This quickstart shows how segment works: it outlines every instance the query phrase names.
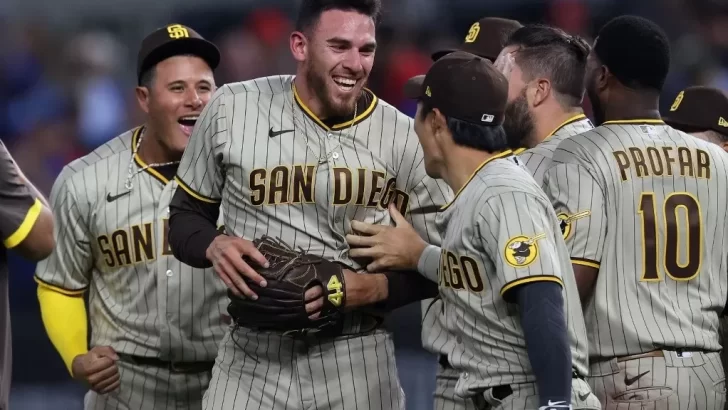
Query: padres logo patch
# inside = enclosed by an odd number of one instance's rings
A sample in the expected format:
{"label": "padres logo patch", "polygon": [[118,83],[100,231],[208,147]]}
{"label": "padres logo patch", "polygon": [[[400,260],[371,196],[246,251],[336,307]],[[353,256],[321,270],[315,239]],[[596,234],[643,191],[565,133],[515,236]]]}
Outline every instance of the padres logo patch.
{"label": "padres logo patch", "polygon": [[529,237],[521,235],[511,238],[506,244],[504,252],[504,257],[507,263],[512,266],[518,268],[527,266],[534,262],[538,255],[538,248],[537,241],[547,236],[543,233],[538,235],[529,238]]}
{"label": "padres logo patch", "polygon": [[478,21],[471,26],[467,35],[466,36],[464,41],[467,43],[471,43],[475,41],[480,31],[480,26]]}
{"label": "padres logo patch", "polygon": [[566,240],[570,235],[572,231],[571,224],[574,220],[582,218],[590,215],[590,211],[586,210],[570,216],[563,212],[558,214],[557,217],[559,219],[559,223],[564,240]]}

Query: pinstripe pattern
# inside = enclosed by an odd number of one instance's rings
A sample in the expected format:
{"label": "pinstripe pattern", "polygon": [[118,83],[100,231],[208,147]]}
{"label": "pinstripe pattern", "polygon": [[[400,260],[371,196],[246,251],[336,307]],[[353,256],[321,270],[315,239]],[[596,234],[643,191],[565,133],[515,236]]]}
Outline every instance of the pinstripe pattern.
{"label": "pinstripe pattern", "polygon": [[571,118],[557,128],[539,144],[522,152],[519,157],[525,164],[533,176],[537,183],[542,184],[545,172],[550,164],[554,151],[561,141],[571,136],[585,132],[594,128],[590,120],[581,114]]}
{"label": "pinstripe pattern", "polygon": [[[533,382],[535,378],[532,373],[517,309],[506,301],[508,290],[520,284],[536,281],[553,281],[563,285],[565,292],[565,311],[572,348],[572,365],[581,374],[587,374],[587,357],[586,334],[577,291],[567,251],[560,233],[557,219],[546,197],[528,173],[516,163],[515,157],[510,156],[500,159],[496,156],[482,165],[456,196],[454,201],[438,215],[437,224],[443,238],[439,277],[440,293],[444,301],[445,328],[457,336],[450,346],[449,360],[453,367],[463,372],[455,390],[460,396],[470,396],[477,390],[501,385]],[[526,260],[515,259],[516,247]],[[527,249],[526,253],[515,243],[520,242]],[[530,246],[524,244],[533,238]]]}
{"label": "pinstripe pattern", "polygon": [[[218,345],[224,334],[225,286],[211,270],[194,269],[173,258],[167,243],[168,204],[177,185],[154,170],[140,172],[134,175],[132,191],[109,203],[107,197],[124,193],[128,166],[131,160],[131,147],[144,129],[138,128],[123,134],[65,167],[53,187],[50,200],[56,221],[57,246],[51,256],[37,265],[36,280],[42,285],[67,294],[79,294],[89,290],[90,346],[110,346],[116,351],[131,355],[157,357],[167,361],[186,362],[215,360]],[[152,382],[146,382],[151,370],[136,372],[129,369],[120,389],[120,397],[127,397],[139,382],[146,390],[134,393],[148,397],[168,394],[154,389]],[[137,158],[133,171],[139,171],[144,164]],[[157,386],[163,386],[166,376],[153,376],[161,378]],[[190,389],[200,389],[191,384]]]}
{"label": "pinstripe pattern", "polygon": [[[725,196],[728,189],[728,156],[716,146],[673,129],[659,121],[651,123],[608,123],[586,133],[565,139],[554,153],[553,166],[547,172],[544,186],[558,211],[571,215],[588,210],[591,214],[572,221],[566,240],[573,262],[599,268],[594,295],[584,314],[588,326],[591,357],[606,359],[648,352],[660,347],[720,352],[718,328],[719,313],[725,308],[728,285],[726,230],[728,226],[728,210],[725,205]],[[684,199],[682,205],[669,207],[668,197]],[[699,208],[700,212],[691,211],[690,225],[686,222],[687,206]],[[697,276],[687,278],[691,267]],[[620,168],[628,160],[629,166]]]}
{"label": "pinstripe pattern", "polygon": [[207,372],[192,374],[171,373],[164,368],[135,365],[119,361],[119,372],[123,388],[104,395],[100,395],[93,391],[89,391],[84,398],[84,409],[89,410],[119,409],[128,410],[161,410],[200,409],[203,395],[209,383],[211,373]]}
{"label": "pinstripe pattern", "polygon": [[433,410],[477,410],[472,400],[463,398],[455,394],[455,388],[460,375],[460,372],[450,368],[444,368],[438,364],[437,374],[436,375],[437,379],[436,388],[434,394],[434,403]]}
{"label": "pinstripe pattern", "polygon": [[[659,410],[723,410],[726,401],[724,373],[718,353],[694,353],[688,358],[679,358],[675,352],[664,351],[665,357],[648,357],[617,363],[616,359],[592,364],[590,382],[593,391],[602,399],[605,410],[632,410],[647,408]],[[627,380],[633,383],[627,385]]]}
{"label": "pinstripe pattern", "polygon": [[[513,392],[511,395],[501,400],[495,399],[493,389],[486,390],[482,395],[484,403],[477,410],[539,410],[539,398],[537,390],[537,385],[534,383],[522,383],[511,387]],[[573,379],[572,386],[571,406],[572,410],[602,410],[602,405],[592,392],[586,381],[579,379]]]}
{"label": "pinstripe pattern", "polygon": [[[437,243],[439,239],[434,223],[436,208],[446,202],[450,192],[445,185],[427,177],[424,169],[422,151],[413,129],[412,120],[372,94],[370,106],[358,109],[356,120],[330,127],[315,117],[296,96],[292,76],[274,76],[223,86],[213,97],[202,113],[178,171],[178,179],[186,190],[201,201],[221,203],[227,233],[251,240],[264,235],[282,238],[290,245],[347,265],[358,271],[364,271],[362,263],[349,257],[345,238],[353,219],[382,225],[391,222],[385,206],[391,201],[404,202],[409,212],[406,216],[425,240]],[[277,346],[285,346],[287,340],[279,334],[232,330],[242,346],[256,346],[249,354],[260,362],[250,367],[242,358],[246,356],[229,336],[221,346],[206,408],[256,408],[262,400],[276,399],[276,408],[301,408],[316,393],[315,408],[346,408],[361,406],[365,398],[376,408],[400,408],[404,401],[394,367],[394,357],[388,334],[336,340],[334,346],[321,351],[322,368],[296,367],[293,384],[304,388],[298,395],[275,395],[276,387],[268,382],[263,389],[246,391],[235,386],[237,378],[250,379],[259,373],[280,368]],[[371,317],[352,311],[344,320],[345,334],[369,327]],[[360,356],[377,365],[366,372],[350,366]],[[315,377],[317,388],[303,383]],[[256,341],[264,337],[267,342],[258,349]],[[283,132],[271,137],[270,130]],[[329,393],[317,389],[326,386]]]}

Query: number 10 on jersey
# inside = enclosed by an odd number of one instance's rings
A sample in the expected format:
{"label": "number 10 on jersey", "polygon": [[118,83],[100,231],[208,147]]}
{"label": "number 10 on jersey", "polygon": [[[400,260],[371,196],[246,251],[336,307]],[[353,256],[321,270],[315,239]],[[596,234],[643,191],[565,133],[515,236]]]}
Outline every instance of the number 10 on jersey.
{"label": "number 10 on jersey", "polygon": [[[703,232],[701,208],[696,198],[688,193],[673,193],[667,196],[662,204],[657,203],[654,193],[646,192],[640,196],[638,212],[641,218],[642,238],[643,268],[641,281],[658,281],[663,280],[665,274],[675,281],[684,281],[691,280],[699,274],[702,260]],[[661,247],[663,251],[663,257],[661,261],[658,256]],[[659,231],[665,232],[663,236],[659,236]]]}

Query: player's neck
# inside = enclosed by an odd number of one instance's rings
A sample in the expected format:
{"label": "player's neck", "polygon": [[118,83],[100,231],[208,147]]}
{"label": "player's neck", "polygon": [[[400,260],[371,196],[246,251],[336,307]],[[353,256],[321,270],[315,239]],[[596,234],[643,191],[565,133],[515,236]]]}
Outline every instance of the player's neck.
{"label": "player's neck", "polygon": [[548,138],[562,126],[577,115],[583,114],[583,110],[579,107],[572,107],[568,109],[565,109],[560,106],[559,107],[543,112],[534,119],[534,125],[535,129],[533,134],[534,138],[530,141],[527,142],[528,147],[532,147],[542,142]]}
{"label": "player's neck", "polygon": [[491,153],[461,146],[456,146],[450,150],[444,162],[445,164],[441,173],[442,178],[454,192],[458,192],[465,185],[487,160],[501,153],[499,152]]}
{"label": "player's neck", "polygon": [[154,128],[147,125],[144,130],[139,148],[136,154],[147,164],[157,164],[175,161],[179,161],[181,157],[181,153],[174,153],[167,149],[160,141],[159,135]]}
{"label": "player's neck", "polygon": [[614,98],[610,100],[605,110],[604,121],[618,121],[648,119],[661,119],[659,108],[659,94],[630,91],[617,94]]}
{"label": "player's neck", "polygon": [[296,91],[296,93],[305,106],[312,112],[315,117],[321,120],[328,119],[329,115],[324,108],[324,104],[317,97],[315,92],[309,88],[308,82],[307,82],[304,74],[297,74],[294,80],[294,84]]}

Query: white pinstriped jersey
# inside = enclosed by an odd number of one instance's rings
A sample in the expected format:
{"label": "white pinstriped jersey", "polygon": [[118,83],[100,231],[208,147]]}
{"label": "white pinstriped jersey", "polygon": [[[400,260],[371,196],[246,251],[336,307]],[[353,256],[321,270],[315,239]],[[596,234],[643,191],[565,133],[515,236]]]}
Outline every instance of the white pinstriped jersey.
{"label": "white pinstriped jersey", "polygon": [[506,384],[531,382],[536,381],[531,368],[518,310],[508,291],[522,284],[537,281],[551,281],[562,285],[565,304],[565,313],[571,346],[573,367],[580,374],[587,375],[587,356],[586,331],[574,275],[557,219],[548,199],[525,169],[518,164],[517,159],[506,152],[484,162],[446,208],[438,214],[437,225],[443,238],[440,260],[439,285],[444,304],[445,328],[457,337],[448,359],[454,368],[463,372],[456,389],[459,394],[469,396],[469,391]]}
{"label": "white pinstriped jersey", "polygon": [[554,150],[556,149],[560,142],[569,137],[575,135],[588,131],[594,128],[590,120],[583,114],[579,114],[567,120],[559,126],[540,143],[533,147],[522,152],[519,157],[531,173],[538,184],[542,185],[545,172],[551,162]]}
{"label": "white pinstriped jersey", "polygon": [[226,286],[211,269],[194,269],[175,259],[167,242],[168,222],[168,204],[176,188],[176,183],[168,180],[153,168],[142,169],[145,165],[138,156],[134,157],[132,188],[129,192],[125,187],[132,150],[144,128],[140,126],[117,137],[85,156],[67,165],[54,184],[50,200],[56,222],[56,247],[50,257],[38,264],[36,271],[36,281],[61,293],[76,295],[89,290],[89,312],[91,327],[91,346],[110,346],[117,351],[132,355],[157,357],[172,361],[200,361],[215,360],[218,345],[227,328],[223,318],[226,308]]}
{"label": "white pinstriped jersey", "polygon": [[636,354],[663,348],[679,348],[719,351],[718,319],[725,306],[728,287],[728,212],[725,201],[728,190],[728,156],[718,147],[671,128],[658,120],[609,121],[591,131],[564,140],[554,153],[552,166],[547,170],[544,186],[556,209],[570,218],[565,234],[573,263],[599,268],[594,293],[585,310],[585,318],[589,329],[590,353],[593,357],[608,358]]}
{"label": "white pinstriped jersey", "polygon": [[[250,240],[266,235],[280,238],[290,245],[345,264],[360,272],[366,263],[349,258],[345,235],[350,232],[350,221],[355,220],[378,224],[390,224],[387,204],[394,200],[426,242],[439,243],[439,236],[434,226],[436,210],[446,202],[450,191],[445,184],[427,177],[424,168],[422,149],[414,132],[412,120],[365,89],[371,103],[350,121],[329,127],[309,110],[294,91],[293,76],[272,76],[223,86],[218,90],[202,113],[180,165],[177,178],[183,188],[199,200],[222,204],[226,232]],[[352,313],[346,331],[355,331],[359,326],[358,313]]]}

